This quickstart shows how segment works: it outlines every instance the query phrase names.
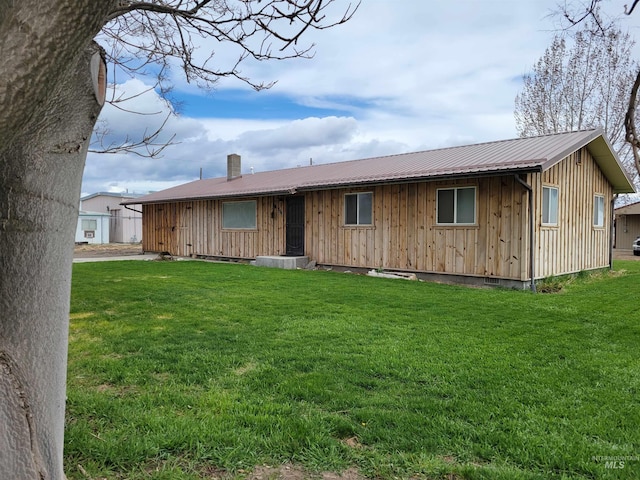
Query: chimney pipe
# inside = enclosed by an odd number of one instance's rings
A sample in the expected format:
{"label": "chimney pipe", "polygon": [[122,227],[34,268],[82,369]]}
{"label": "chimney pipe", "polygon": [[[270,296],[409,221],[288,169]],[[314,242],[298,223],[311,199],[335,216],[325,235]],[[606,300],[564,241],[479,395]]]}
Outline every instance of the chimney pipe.
{"label": "chimney pipe", "polygon": [[241,177],[241,159],[240,155],[234,154],[229,154],[227,157],[227,181],[233,180],[233,179]]}

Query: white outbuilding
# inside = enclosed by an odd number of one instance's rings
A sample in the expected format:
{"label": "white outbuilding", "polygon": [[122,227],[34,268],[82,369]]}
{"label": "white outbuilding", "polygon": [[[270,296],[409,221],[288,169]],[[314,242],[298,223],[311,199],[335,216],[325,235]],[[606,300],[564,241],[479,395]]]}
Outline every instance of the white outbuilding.
{"label": "white outbuilding", "polygon": [[78,218],[75,240],[76,243],[103,244],[109,243],[109,232],[110,214],[106,213],[86,211],[80,210]]}

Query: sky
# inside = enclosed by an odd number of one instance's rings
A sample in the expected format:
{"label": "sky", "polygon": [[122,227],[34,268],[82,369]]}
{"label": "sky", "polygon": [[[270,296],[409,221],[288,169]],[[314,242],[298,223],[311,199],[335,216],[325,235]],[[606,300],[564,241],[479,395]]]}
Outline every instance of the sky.
{"label": "sky", "polygon": [[[512,138],[517,136],[514,117],[514,101],[522,86],[522,78],[545,51],[560,23],[555,13],[561,0],[458,0],[449,2],[433,0],[363,0],[352,20],[335,28],[309,33],[305,42],[315,44],[313,59],[244,63],[242,72],[254,81],[277,82],[271,89],[257,92],[236,79],[222,79],[211,92],[186,83],[175,68],[173,97],[178,107],[167,105],[152,88],[150,79],[134,78],[113,86],[117,95],[134,96],[124,111],[106,103],[98,123],[108,130],[107,141],[118,143],[156,130],[168,116],[159,140],[171,142],[159,158],[146,158],[131,154],[89,153],[83,178],[82,195],[100,192],[124,192],[144,194],[198,179],[225,176],[227,154],[241,154],[243,174],[301,166],[328,163]],[[233,58],[231,50],[203,40],[202,51],[214,50],[221,65]],[[347,0],[335,0],[334,16],[349,5]],[[615,15],[622,9],[622,0],[605,5]]]}

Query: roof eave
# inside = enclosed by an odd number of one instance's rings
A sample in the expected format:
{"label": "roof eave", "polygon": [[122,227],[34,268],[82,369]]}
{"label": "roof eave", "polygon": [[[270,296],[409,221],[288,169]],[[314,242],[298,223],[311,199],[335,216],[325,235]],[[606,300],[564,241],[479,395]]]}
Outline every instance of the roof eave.
{"label": "roof eave", "polygon": [[177,203],[215,199],[231,199],[253,197],[292,195],[299,192],[354,187],[361,187],[388,184],[400,184],[427,181],[441,181],[446,180],[495,176],[505,176],[517,174],[523,174],[541,171],[541,167],[529,165],[525,167],[513,167],[505,169],[495,169],[483,171],[475,171],[451,173],[446,173],[435,175],[417,175],[392,178],[386,177],[385,178],[343,181],[329,182],[321,184],[301,185],[294,187],[288,187],[284,189],[256,191],[249,191],[230,193],[216,193],[201,195],[152,199],[148,201],[137,201],[122,202],[121,205],[144,204]]}
{"label": "roof eave", "polygon": [[528,166],[524,168],[516,168],[489,170],[485,171],[465,172],[442,174],[427,176],[410,176],[393,178],[375,179],[369,179],[360,181],[340,182],[330,183],[319,185],[300,186],[296,191],[312,191],[330,189],[345,188],[351,186],[369,186],[389,184],[401,184],[427,181],[432,182],[457,179],[465,179],[485,177],[506,176],[538,172],[542,171],[541,167],[536,167]]}
{"label": "roof eave", "polygon": [[594,160],[612,185],[615,194],[635,193],[635,189],[633,183],[606,137],[602,133],[586,145]]}
{"label": "roof eave", "polygon": [[[275,196],[296,194],[297,189],[293,188],[291,189],[283,190],[243,192],[223,194],[197,195],[198,196],[177,197],[154,199],[147,201],[139,201],[133,204],[143,205],[146,205],[168,203],[179,203],[193,201],[199,201],[217,199],[232,199],[254,197]],[[123,202],[122,205],[132,204]]]}
{"label": "roof eave", "polygon": [[[230,193],[214,194],[156,199],[144,202],[136,201],[124,202],[120,205],[145,204],[154,204],[174,202],[183,202],[216,199],[235,199],[239,198],[290,195],[305,191],[313,191],[331,189],[347,188],[351,186],[358,187],[391,184],[401,184],[427,181],[431,182],[458,179],[465,179],[485,177],[506,176],[518,174],[537,173],[543,172],[545,168],[541,164],[536,166],[515,167],[482,171],[475,171],[451,173],[445,173],[427,176],[423,175],[408,176],[392,178],[386,177],[384,178],[330,182],[322,184],[302,185],[275,190],[260,190]],[[623,186],[617,188],[614,184],[614,193],[634,193],[633,187],[624,170],[620,167],[620,172],[626,182]]]}
{"label": "roof eave", "polygon": [[632,182],[621,163],[615,151],[606,137],[602,128],[596,128],[587,135],[568,147],[552,158],[548,159],[543,165],[542,171],[546,171],[583,147],[587,148],[603,173],[612,185],[615,194],[626,193],[635,193],[635,189]]}

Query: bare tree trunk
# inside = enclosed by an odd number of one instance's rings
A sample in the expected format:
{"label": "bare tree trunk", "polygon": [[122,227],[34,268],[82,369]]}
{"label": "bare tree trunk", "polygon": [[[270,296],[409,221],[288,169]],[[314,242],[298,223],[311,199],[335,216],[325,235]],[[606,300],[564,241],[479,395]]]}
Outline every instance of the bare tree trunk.
{"label": "bare tree trunk", "polygon": [[[90,40],[99,29],[99,19],[74,28],[74,18],[64,19],[72,14],[89,18],[93,13],[89,2],[31,2],[26,1],[0,7],[0,55],[7,60],[0,75],[0,101],[4,111],[0,113],[0,477],[10,479],[63,479],[63,444],[69,301],[74,234],[76,225],[82,174],[90,137],[103,101],[104,63],[98,46]],[[50,50],[38,51],[38,47],[46,46],[46,39],[38,34],[58,34],[49,45]],[[19,38],[22,31],[33,37],[31,47],[15,44],[26,39]],[[60,31],[63,25],[55,24],[56,20],[66,22],[68,32]],[[26,21],[42,23],[27,28]]]}
{"label": "bare tree trunk", "polygon": [[[239,46],[243,58],[269,59],[306,58],[311,48],[299,48],[297,41],[310,28],[321,30],[347,22],[358,7],[359,2],[334,23],[325,23],[323,12],[331,0],[270,0],[258,6],[233,0],[203,1],[41,0],[0,0],[0,211],[0,479],[64,479],[62,460],[68,323],[72,251],[83,168],[91,134],[104,99],[105,81],[104,60],[93,40],[102,28],[116,45],[124,41],[131,56],[138,50],[140,60],[167,67],[170,62],[163,57],[179,59],[188,78],[212,84],[220,77],[234,76],[256,87],[267,87],[240,76],[237,64],[228,71],[209,70],[207,56],[201,64],[193,63],[191,38],[206,36]],[[289,22],[283,34],[275,30],[282,19]],[[270,39],[283,46],[272,54]],[[118,16],[142,12],[118,23]],[[132,35],[140,36],[138,45],[132,39]]]}
{"label": "bare tree trunk", "polygon": [[0,151],[0,306],[0,470],[4,478],[62,478],[62,458],[71,265],[82,174],[90,137],[101,105],[95,98],[90,71],[91,57],[97,52],[97,45],[81,54],[70,68],[64,82],[60,82],[51,94],[55,96],[53,121],[42,122]]}

